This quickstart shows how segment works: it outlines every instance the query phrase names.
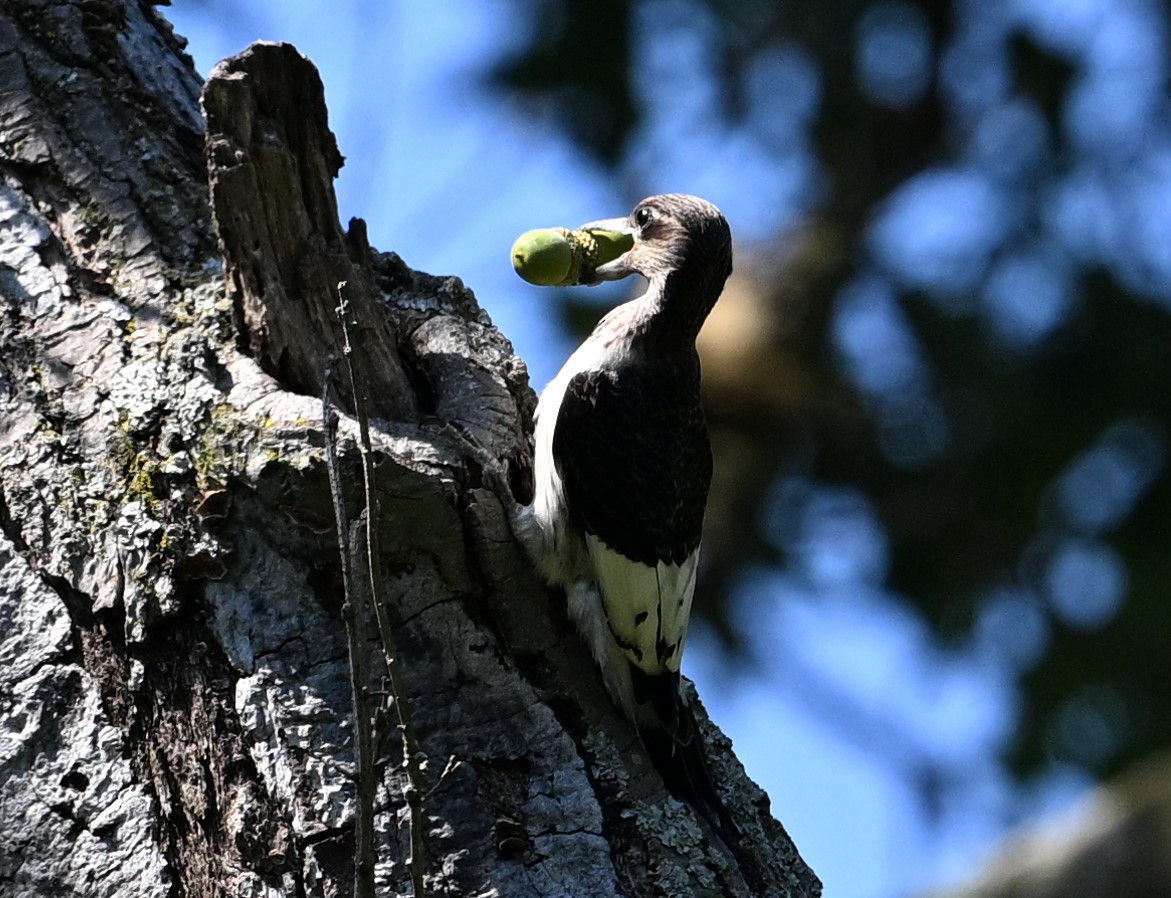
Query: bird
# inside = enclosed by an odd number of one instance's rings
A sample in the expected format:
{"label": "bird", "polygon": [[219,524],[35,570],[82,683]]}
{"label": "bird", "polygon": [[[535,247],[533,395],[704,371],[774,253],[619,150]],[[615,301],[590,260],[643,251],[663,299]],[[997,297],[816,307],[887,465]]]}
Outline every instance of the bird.
{"label": "bird", "polygon": [[645,292],[608,312],[539,396],[535,418],[533,503],[524,511],[530,552],[547,581],[566,590],[568,612],[594,656],[610,695],[642,733],[666,734],[667,755],[695,739],[695,725],[681,690],[680,668],[696,584],[704,516],[712,475],[712,451],[700,395],[701,371],[695,340],[733,268],[729,222],[715,205],[692,195],[666,194],[644,198],[627,217],[591,222],[578,230],[629,234],[630,249],[582,274],[579,283],[594,284],[640,274],[649,283]]}

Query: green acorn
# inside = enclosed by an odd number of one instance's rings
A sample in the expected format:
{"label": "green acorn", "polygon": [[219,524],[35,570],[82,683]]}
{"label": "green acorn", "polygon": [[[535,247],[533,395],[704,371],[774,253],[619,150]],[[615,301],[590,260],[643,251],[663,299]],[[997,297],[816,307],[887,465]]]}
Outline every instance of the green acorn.
{"label": "green acorn", "polygon": [[590,278],[598,266],[614,260],[633,247],[633,236],[618,231],[553,228],[530,230],[517,239],[512,248],[512,259],[515,270],[525,281],[540,286],[570,286],[580,283],[583,278]]}

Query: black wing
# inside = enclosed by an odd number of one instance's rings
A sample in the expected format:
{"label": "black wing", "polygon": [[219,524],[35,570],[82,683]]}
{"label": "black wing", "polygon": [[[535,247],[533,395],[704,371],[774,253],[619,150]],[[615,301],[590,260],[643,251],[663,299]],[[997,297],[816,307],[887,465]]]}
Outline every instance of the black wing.
{"label": "black wing", "polygon": [[553,453],[564,483],[570,513],[576,524],[628,558],[653,567],[660,561],[680,564],[698,547],[712,472],[711,448],[699,395],[699,362],[694,356],[681,366],[636,364],[615,370],[585,371],[575,376],[566,387],[554,434]]}

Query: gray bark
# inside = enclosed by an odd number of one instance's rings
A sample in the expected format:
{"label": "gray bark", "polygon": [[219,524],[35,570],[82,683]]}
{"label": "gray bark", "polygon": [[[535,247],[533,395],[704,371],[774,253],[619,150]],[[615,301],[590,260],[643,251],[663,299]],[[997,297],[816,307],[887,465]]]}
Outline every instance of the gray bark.
{"label": "gray bark", "polygon": [[[349,895],[353,887],[356,798],[347,643],[320,396],[326,366],[341,352],[337,284],[344,280],[370,405],[382,601],[393,614],[404,689],[424,759],[425,872],[430,895],[818,895],[820,887],[719,734],[701,714],[715,774],[744,837],[734,853],[662,785],[632,730],[611,705],[556,596],[539,583],[507,526],[514,495],[526,492],[533,397],[523,364],[459,280],[425,275],[367,247],[361,223],[338,225],[331,180],[340,165],[314,68],[287,45],[258,45],[218,67],[200,97],[200,84],[171,29],[139,0],[0,2],[0,780],[0,896]],[[368,640],[385,765],[377,788],[374,829],[379,894],[407,892],[407,779],[381,692],[381,645],[372,626]],[[356,521],[363,505],[353,394],[341,386],[339,451],[347,513]]]}

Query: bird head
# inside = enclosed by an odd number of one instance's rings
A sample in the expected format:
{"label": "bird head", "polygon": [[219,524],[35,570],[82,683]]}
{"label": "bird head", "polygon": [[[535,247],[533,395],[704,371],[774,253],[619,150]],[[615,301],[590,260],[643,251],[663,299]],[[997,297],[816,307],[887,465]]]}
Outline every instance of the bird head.
{"label": "bird head", "polygon": [[629,216],[589,223],[581,228],[611,230],[631,235],[634,240],[632,248],[611,261],[597,267],[588,283],[620,279],[636,273],[652,281],[663,281],[674,272],[694,270],[708,279],[717,280],[720,288],[731,271],[731,236],[727,221],[716,206],[700,198],[682,194],[665,194],[646,198],[637,204]]}

